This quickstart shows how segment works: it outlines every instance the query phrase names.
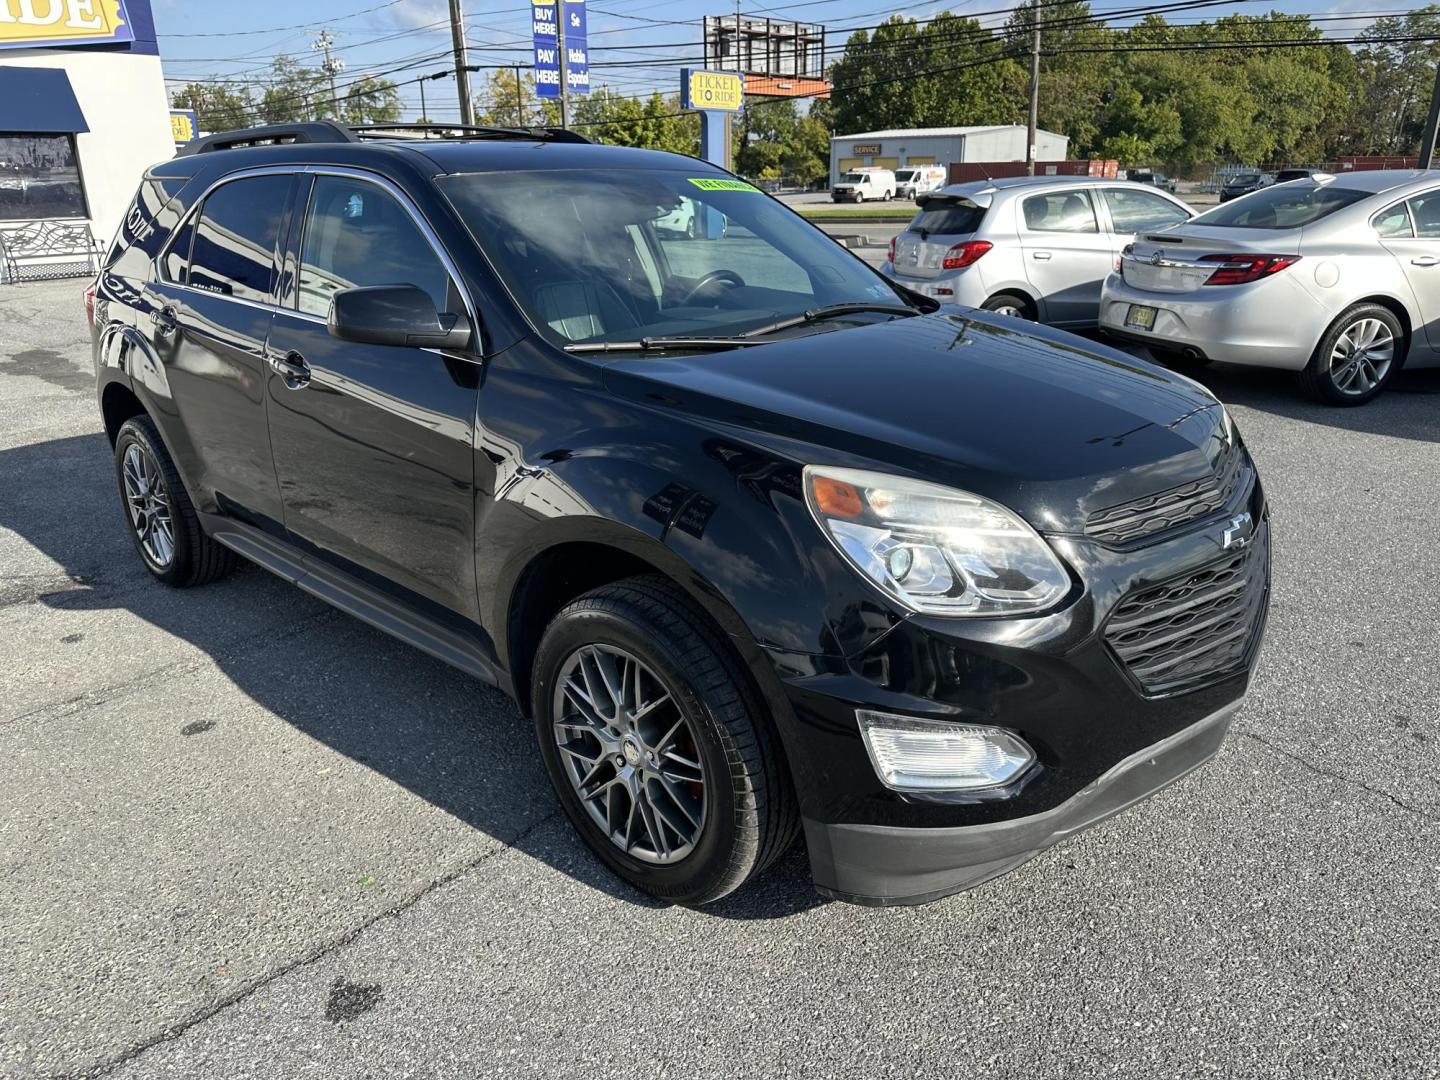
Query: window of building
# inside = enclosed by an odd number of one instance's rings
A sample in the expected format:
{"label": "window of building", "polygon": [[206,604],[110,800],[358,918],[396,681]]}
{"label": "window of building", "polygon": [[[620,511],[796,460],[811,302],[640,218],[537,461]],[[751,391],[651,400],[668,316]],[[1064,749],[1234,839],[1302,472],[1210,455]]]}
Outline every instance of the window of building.
{"label": "window of building", "polygon": [[88,213],[73,134],[0,133],[0,220],[31,220],[51,218],[88,218]]}
{"label": "window of building", "polygon": [[381,187],[365,181],[333,176],[318,176],[315,183],[305,226],[298,286],[298,307],[303,312],[326,317],[332,296],[337,291],[353,287],[410,284],[428,293],[439,312],[451,311],[449,275],[439,255],[405,208]]}
{"label": "window of building", "polygon": [[291,177],[282,175],[244,177],[219,187],[206,197],[195,227],[187,282],[191,287],[251,301],[266,302],[270,300],[275,270],[276,252],[280,227],[290,201]]}

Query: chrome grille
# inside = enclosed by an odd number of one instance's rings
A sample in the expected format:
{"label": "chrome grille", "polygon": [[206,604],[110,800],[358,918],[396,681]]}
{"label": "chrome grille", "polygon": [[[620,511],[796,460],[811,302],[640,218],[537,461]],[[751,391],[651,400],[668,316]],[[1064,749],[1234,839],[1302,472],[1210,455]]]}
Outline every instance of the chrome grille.
{"label": "chrome grille", "polygon": [[1263,621],[1269,590],[1269,522],[1260,521],[1249,547],[1201,568],[1158,585],[1139,589],[1122,600],[1105,626],[1105,642],[1146,692],[1155,693],[1182,688],[1231,673],[1245,664]]}
{"label": "chrome grille", "polygon": [[1228,504],[1241,477],[1243,453],[1233,448],[1215,475],[1096,512],[1087,519],[1085,533],[1099,542],[1114,546],[1124,545],[1215,514]]}

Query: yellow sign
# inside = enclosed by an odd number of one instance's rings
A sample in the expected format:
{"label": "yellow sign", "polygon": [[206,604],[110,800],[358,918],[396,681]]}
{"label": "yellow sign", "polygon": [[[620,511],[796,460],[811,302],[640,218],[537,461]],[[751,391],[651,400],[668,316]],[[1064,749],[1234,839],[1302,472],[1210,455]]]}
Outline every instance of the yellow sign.
{"label": "yellow sign", "polygon": [[684,107],[694,110],[739,111],[743,102],[743,78],[737,74],[711,71],[690,71]]}
{"label": "yellow sign", "polygon": [[55,45],[79,45],[134,40],[134,32],[126,15],[123,0],[0,0],[0,48],[13,48]]}
{"label": "yellow sign", "polygon": [[199,136],[197,114],[193,111],[187,110],[172,110],[170,114],[172,129],[173,141],[178,145],[189,142]]}

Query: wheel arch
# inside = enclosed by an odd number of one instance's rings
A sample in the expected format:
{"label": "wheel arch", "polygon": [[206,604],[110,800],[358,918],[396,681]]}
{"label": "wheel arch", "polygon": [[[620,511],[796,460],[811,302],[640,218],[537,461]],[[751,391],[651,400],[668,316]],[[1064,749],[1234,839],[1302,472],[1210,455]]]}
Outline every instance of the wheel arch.
{"label": "wheel arch", "polygon": [[[1405,336],[1404,353],[1401,357],[1399,366],[1403,367],[1414,342],[1415,322],[1406,304],[1398,297],[1388,294],[1375,294],[1359,298],[1346,307],[1346,312],[1352,307],[1364,304],[1373,304],[1389,310],[1401,324]],[[1325,334],[1329,333],[1345,312],[1342,312],[1326,326]]]}

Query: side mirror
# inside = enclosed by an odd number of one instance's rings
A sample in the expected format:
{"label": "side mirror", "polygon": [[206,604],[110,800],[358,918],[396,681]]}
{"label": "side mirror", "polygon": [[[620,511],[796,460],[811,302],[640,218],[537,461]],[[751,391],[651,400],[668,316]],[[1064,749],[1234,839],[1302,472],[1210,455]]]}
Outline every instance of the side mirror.
{"label": "side mirror", "polygon": [[342,340],[371,344],[450,349],[463,349],[470,343],[472,328],[464,315],[437,313],[433,302],[426,292],[412,285],[384,285],[344,289],[333,294],[327,320],[330,334]]}

